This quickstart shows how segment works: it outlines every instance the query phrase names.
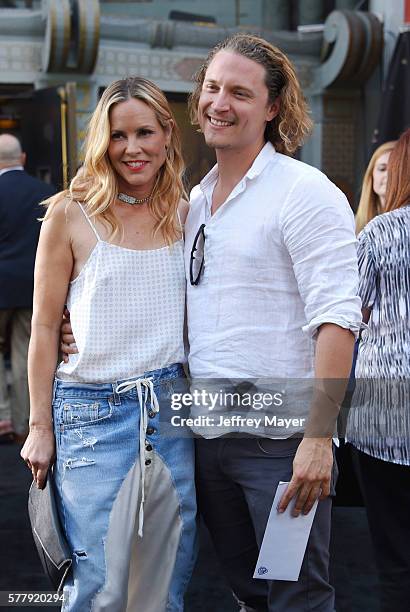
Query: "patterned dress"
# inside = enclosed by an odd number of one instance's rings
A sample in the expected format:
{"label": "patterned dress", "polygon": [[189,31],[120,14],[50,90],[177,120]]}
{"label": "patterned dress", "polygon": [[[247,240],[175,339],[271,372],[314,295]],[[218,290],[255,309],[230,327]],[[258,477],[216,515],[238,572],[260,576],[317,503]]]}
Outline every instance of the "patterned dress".
{"label": "patterned dress", "polygon": [[367,329],[362,332],[356,368],[356,386],[349,418],[347,438],[358,449],[376,458],[404,465],[410,465],[410,394],[409,390],[410,374],[410,206],[408,205],[376,217],[360,232],[358,251],[360,278],[359,292],[364,308],[372,309]]}

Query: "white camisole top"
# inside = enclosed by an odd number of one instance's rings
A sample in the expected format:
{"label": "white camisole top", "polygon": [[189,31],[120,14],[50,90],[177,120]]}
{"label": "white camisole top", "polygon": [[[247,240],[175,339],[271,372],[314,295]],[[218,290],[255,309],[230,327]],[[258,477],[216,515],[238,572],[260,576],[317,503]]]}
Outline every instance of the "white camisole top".
{"label": "white camisole top", "polygon": [[183,363],[185,359],[183,334],[185,306],[185,278],[182,239],[172,245],[150,250],[136,250],[122,247],[103,241],[83,208],[78,204],[96,236],[97,241],[81,272],[70,284],[67,299],[67,306],[70,312],[72,328],[79,354],[70,355],[68,363],[59,363],[56,374],[57,378],[71,382],[98,383],[113,382],[138,376],[174,363]]}

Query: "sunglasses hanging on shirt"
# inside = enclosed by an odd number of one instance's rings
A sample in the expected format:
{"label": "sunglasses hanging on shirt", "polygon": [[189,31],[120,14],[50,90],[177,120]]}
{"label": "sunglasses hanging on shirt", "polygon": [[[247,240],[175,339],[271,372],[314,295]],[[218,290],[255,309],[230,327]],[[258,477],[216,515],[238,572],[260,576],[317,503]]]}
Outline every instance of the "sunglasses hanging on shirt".
{"label": "sunglasses hanging on shirt", "polygon": [[195,237],[191,251],[190,258],[190,282],[192,286],[197,286],[200,281],[203,269],[204,263],[205,228],[205,224],[202,224],[199,229]]}

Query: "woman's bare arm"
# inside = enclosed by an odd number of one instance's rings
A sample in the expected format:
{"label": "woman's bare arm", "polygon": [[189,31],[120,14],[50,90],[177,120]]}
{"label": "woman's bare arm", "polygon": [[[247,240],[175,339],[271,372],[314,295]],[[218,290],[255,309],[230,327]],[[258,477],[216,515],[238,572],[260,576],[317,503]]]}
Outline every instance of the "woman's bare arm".
{"label": "woman's bare arm", "polygon": [[73,258],[65,210],[67,202],[61,201],[56,206],[50,218],[43,222],[36,256],[32,327],[28,359],[28,369],[30,400],[30,433],[20,454],[32,469],[33,475],[39,487],[44,485],[47,470],[54,454],[54,441],[51,409],[53,381],[57,360],[60,325],[73,265]]}

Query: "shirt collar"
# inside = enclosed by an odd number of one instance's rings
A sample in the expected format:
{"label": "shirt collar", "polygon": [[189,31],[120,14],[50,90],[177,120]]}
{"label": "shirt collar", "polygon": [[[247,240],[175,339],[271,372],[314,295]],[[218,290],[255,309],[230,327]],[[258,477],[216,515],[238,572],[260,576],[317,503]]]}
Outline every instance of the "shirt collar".
{"label": "shirt collar", "polygon": [[261,150],[258,155],[255,159],[252,165],[246,174],[244,178],[252,179],[260,175],[270,161],[276,153],[274,146],[268,141]]}
{"label": "shirt collar", "polygon": [[[242,180],[247,179],[252,179],[260,175],[268,163],[276,153],[274,146],[268,141],[265,144],[255,159],[252,165],[244,176]],[[200,183],[201,190],[205,193],[209,187],[215,184],[218,176],[218,166],[216,163],[213,167],[203,179]]]}
{"label": "shirt collar", "polygon": [[0,170],[0,176],[10,171],[14,171],[19,170],[17,171],[22,171],[24,170],[23,166],[19,165],[15,165],[17,166],[7,167]]}

